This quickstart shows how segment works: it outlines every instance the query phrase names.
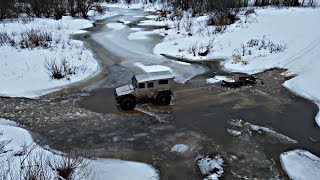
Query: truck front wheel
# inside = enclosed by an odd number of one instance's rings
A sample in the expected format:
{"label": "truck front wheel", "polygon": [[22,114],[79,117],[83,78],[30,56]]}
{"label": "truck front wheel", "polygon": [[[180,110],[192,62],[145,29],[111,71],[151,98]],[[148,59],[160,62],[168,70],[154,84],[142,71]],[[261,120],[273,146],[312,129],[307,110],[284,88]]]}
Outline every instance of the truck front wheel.
{"label": "truck front wheel", "polygon": [[169,105],[171,101],[171,94],[167,92],[162,92],[164,93],[159,93],[156,98],[156,103],[160,105]]}
{"label": "truck front wheel", "polygon": [[121,109],[126,110],[133,110],[135,108],[136,104],[136,102],[134,98],[129,97],[125,97],[120,101],[120,105]]}

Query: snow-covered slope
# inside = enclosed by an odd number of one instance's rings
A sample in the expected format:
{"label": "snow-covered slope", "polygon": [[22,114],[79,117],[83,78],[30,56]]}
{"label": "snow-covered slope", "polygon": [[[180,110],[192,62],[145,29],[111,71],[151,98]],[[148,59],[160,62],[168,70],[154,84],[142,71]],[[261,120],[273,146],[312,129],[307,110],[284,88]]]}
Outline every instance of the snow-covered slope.
{"label": "snow-covered slope", "polygon": [[[320,76],[320,24],[318,22],[320,18],[320,8],[267,8],[265,9],[258,9],[253,13],[246,17],[244,14],[240,15],[241,20],[230,26],[222,33],[212,34],[205,33],[211,28],[203,25],[204,16],[197,19],[192,19],[192,25],[191,32],[193,32],[193,36],[185,36],[183,28],[179,32],[175,29],[158,33],[167,34],[164,42],[157,45],[154,50],[154,54],[168,54],[174,56],[178,56],[196,60],[203,59],[208,59],[221,58],[227,60],[222,63],[225,69],[229,71],[249,73],[250,74],[257,73],[275,67],[288,69],[286,75],[298,75],[283,84],[284,86],[296,93],[308,99],[313,100],[320,108],[320,83],[317,83]],[[199,56],[198,53],[192,53],[192,48],[198,50],[210,44],[213,47],[207,56]],[[320,114],[316,119],[318,125],[320,126]]]}
{"label": "snow-covered slope", "polygon": [[[237,71],[249,73],[254,73],[262,71],[269,68],[276,67],[288,69],[286,75],[298,75],[290,80],[285,82],[284,86],[303,97],[312,100],[320,107],[320,84],[317,83],[320,76],[320,24],[315,22],[320,19],[320,8],[313,9],[309,8],[302,9],[292,8],[288,9],[269,9],[257,11],[257,21],[250,24],[245,28],[235,28],[233,32],[229,32],[223,35],[221,41],[232,42],[228,48],[228,46],[224,43],[224,47],[222,53],[230,54],[231,49],[229,47],[232,46],[240,46],[240,43],[245,43],[251,38],[252,38],[264,35],[278,41],[285,43],[287,47],[283,52],[279,53],[269,54],[260,56],[259,52],[254,52],[259,54],[244,57],[244,59],[249,62],[245,65],[241,63],[236,63],[230,58],[224,65],[225,68],[232,71]],[[316,118],[317,125],[320,126],[320,118],[318,114]]]}

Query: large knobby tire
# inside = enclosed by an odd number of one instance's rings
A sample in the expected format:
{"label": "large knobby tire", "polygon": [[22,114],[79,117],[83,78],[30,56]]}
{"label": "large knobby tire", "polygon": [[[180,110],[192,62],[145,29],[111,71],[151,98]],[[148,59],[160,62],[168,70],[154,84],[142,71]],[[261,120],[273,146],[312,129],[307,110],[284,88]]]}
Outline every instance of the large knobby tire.
{"label": "large knobby tire", "polygon": [[165,106],[165,105],[169,105],[171,101],[171,94],[167,92],[162,92],[164,93],[159,93],[156,98],[156,102],[157,104]]}
{"label": "large knobby tire", "polygon": [[136,104],[136,102],[134,98],[130,97],[125,97],[121,100],[120,105],[121,109],[126,110],[133,110],[135,108]]}

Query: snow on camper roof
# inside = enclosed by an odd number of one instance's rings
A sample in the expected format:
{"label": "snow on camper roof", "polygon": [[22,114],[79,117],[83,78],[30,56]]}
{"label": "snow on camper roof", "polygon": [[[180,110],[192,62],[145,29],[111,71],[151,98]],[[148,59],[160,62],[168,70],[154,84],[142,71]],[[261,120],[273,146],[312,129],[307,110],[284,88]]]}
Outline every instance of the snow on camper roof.
{"label": "snow on camper roof", "polygon": [[159,71],[157,72],[151,72],[143,74],[137,75],[135,77],[138,82],[143,82],[156,80],[167,79],[172,79],[174,78],[173,74],[169,71]]}

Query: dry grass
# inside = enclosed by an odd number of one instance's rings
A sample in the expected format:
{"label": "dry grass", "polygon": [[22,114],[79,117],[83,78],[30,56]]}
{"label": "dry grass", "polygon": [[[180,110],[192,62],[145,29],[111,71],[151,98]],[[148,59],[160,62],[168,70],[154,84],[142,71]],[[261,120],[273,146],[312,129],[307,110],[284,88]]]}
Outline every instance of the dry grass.
{"label": "dry grass", "polygon": [[39,30],[31,29],[29,30],[28,30],[24,33],[21,34],[21,38],[20,45],[21,48],[28,48],[41,47],[46,48],[50,47],[50,43],[52,42],[52,34],[50,33],[46,30]]}

